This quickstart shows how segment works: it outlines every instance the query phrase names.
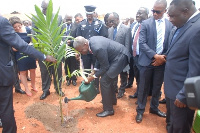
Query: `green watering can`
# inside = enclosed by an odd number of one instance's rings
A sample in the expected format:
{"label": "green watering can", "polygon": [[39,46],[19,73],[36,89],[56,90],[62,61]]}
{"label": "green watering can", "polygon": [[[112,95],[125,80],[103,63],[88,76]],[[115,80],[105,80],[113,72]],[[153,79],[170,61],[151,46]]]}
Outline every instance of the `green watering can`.
{"label": "green watering can", "polygon": [[84,101],[88,102],[94,99],[98,93],[98,92],[95,86],[94,85],[94,81],[93,81],[88,84],[84,84],[86,83],[82,82],[79,88],[80,95],[77,97],[69,99],[66,97],[65,96],[64,102],[67,103],[72,100],[86,100]]}

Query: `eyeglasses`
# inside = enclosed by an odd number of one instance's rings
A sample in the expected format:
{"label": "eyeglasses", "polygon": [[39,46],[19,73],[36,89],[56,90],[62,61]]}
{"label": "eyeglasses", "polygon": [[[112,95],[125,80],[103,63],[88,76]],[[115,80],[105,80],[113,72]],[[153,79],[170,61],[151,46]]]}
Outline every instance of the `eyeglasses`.
{"label": "eyeglasses", "polygon": [[162,10],[163,11],[156,10],[152,10],[154,9],[151,10],[153,13],[160,14],[164,11]]}

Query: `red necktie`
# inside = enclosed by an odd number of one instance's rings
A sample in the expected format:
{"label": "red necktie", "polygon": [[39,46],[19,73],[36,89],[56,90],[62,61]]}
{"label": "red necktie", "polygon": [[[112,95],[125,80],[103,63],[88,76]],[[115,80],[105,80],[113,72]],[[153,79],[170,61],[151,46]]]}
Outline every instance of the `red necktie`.
{"label": "red necktie", "polygon": [[135,57],[136,56],[136,52],[137,42],[139,37],[139,33],[141,28],[141,24],[138,29],[134,38],[133,45],[133,56]]}

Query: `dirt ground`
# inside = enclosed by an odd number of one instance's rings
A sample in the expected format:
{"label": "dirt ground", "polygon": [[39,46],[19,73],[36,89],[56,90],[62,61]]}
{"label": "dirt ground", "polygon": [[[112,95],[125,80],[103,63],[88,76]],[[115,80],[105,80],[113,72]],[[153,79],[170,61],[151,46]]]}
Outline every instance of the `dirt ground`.
{"label": "dirt ground", "polygon": [[[149,102],[151,97],[148,97],[148,101],[145,112],[143,116],[143,120],[141,124],[136,123],[135,119],[136,113],[136,105],[135,103],[136,99],[130,99],[127,97],[131,94],[134,94],[136,87],[135,81],[132,88],[127,88],[123,98],[118,99],[117,103],[114,107],[115,113],[114,115],[103,118],[96,117],[96,113],[98,113],[102,111],[101,95],[99,93],[96,98],[90,102],[86,102],[82,100],[71,101],[67,104],[63,104],[63,110],[65,117],[65,123],[61,126],[61,121],[59,113],[59,98],[54,89],[53,85],[52,83],[50,91],[52,93],[44,100],[39,99],[42,93],[41,86],[40,70],[38,67],[36,70],[36,85],[39,91],[37,92],[32,91],[33,95],[32,97],[14,92],[14,107],[18,133],[166,133],[166,126],[165,119],[149,113]],[[62,87],[65,94],[68,98],[72,98],[79,95],[78,89],[82,79],[80,76],[77,81],[77,85],[75,88],[73,85],[67,86],[63,83]],[[158,106],[160,110],[166,112],[165,103],[163,106],[162,104]],[[24,89],[22,83],[21,85],[22,89]],[[164,96],[162,94],[161,100]],[[2,132],[1,128],[0,132]],[[29,84],[30,87],[30,81]]]}

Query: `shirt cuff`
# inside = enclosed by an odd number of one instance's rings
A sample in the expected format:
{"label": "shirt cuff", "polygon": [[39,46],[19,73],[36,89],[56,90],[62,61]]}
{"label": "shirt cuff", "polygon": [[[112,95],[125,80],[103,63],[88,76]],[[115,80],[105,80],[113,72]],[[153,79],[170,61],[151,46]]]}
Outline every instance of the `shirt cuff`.
{"label": "shirt cuff", "polygon": [[46,55],[44,53],[44,60],[46,60]]}
{"label": "shirt cuff", "polygon": [[95,71],[99,71],[99,69],[98,68],[94,68]]}
{"label": "shirt cuff", "polygon": [[94,75],[93,76],[94,78],[98,78]]}

